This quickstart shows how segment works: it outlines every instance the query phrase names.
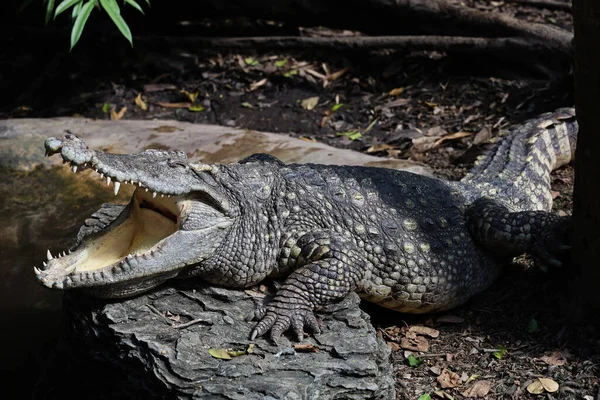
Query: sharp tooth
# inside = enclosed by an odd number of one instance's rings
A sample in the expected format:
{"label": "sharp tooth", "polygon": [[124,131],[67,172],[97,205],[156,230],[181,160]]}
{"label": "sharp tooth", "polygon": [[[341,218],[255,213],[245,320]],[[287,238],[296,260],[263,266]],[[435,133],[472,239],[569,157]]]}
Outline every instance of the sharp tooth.
{"label": "sharp tooth", "polygon": [[148,192],[148,188],[145,188],[145,191]]}
{"label": "sharp tooth", "polygon": [[156,192],[153,192],[153,198],[155,198],[157,194]]}
{"label": "sharp tooth", "polygon": [[41,274],[41,270],[36,267],[34,267],[34,270],[36,274],[37,275]]}
{"label": "sharp tooth", "polygon": [[43,266],[46,267],[47,267],[47,264],[44,260],[43,262]]}
{"label": "sharp tooth", "polygon": [[103,177],[104,179],[104,174],[102,173],[100,173],[102,179]]}
{"label": "sharp tooth", "polygon": [[77,167],[78,166],[74,165],[72,167],[73,172],[76,173],[77,171]]}
{"label": "sharp tooth", "polygon": [[118,193],[120,186],[120,182],[116,181],[114,183],[114,195],[116,196]]}
{"label": "sharp tooth", "polygon": [[106,185],[108,186],[110,184],[111,180],[110,176],[107,176],[106,179]]}
{"label": "sharp tooth", "polygon": [[164,194],[161,193],[161,198],[164,197]]}
{"label": "sharp tooth", "polygon": [[47,258],[48,260],[52,260],[53,258],[52,254],[51,254],[50,250],[47,250]]}
{"label": "sharp tooth", "polygon": [[62,255],[63,258],[66,254],[63,250]]}

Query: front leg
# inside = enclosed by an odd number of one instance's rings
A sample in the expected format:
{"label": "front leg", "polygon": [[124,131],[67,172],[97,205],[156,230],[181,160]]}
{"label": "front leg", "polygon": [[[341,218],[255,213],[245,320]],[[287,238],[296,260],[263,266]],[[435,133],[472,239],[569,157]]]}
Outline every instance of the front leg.
{"label": "front leg", "polygon": [[567,244],[571,220],[571,217],[561,217],[546,211],[530,211],[512,212],[494,200],[487,198],[480,198],[473,203],[466,212],[468,229],[476,241],[487,249],[500,255],[515,256],[525,253],[531,253],[537,266],[545,271],[547,265],[559,267],[561,263],[557,258],[559,254],[570,248]]}
{"label": "front leg", "polygon": [[305,325],[316,333],[320,331],[313,311],[329,303],[342,299],[355,290],[358,284],[369,269],[368,261],[361,258],[353,243],[336,234],[325,231],[318,231],[305,234],[289,247],[287,262],[298,267],[285,281],[283,285],[277,292],[274,298],[268,305],[257,310],[255,317],[260,320],[251,334],[251,340],[271,330],[270,338],[275,342],[286,331],[291,327],[298,341],[303,340],[303,334]]}

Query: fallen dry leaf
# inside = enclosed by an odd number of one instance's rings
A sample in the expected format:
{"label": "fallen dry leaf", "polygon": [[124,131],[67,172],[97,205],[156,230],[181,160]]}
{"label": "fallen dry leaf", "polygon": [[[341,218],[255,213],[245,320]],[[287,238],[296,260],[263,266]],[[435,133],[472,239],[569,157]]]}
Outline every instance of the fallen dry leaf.
{"label": "fallen dry leaf", "polygon": [[545,392],[553,393],[559,390],[559,384],[551,379],[547,378],[539,378],[527,386],[527,391],[532,394],[541,394]]}
{"label": "fallen dry leaf", "polygon": [[114,108],[112,110],[111,108],[110,119],[113,120],[120,120],[124,115],[127,110],[127,108],[128,107],[124,106],[117,113]]}
{"label": "fallen dry leaf", "polygon": [[312,97],[305,99],[304,98],[301,102],[301,106],[303,109],[310,110],[314,109],[318,103],[319,99],[318,95],[314,97]]}
{"label": "fallen dry leaf", "polygon": [[439,139],[434,143],[434,147],[438,146],[445,141],[450,140],[466,137],[473,135],[469,132],[460,131],[453,134],[448,135],[444,136]]}
{"label": "fallen dry leaf", "polygon": [[473,141],[473,145],[478,145],[484,143],[486,143],[492,136],[490,127],[484,126],[475,136]]}
{"label": "fallen dry leaf", "polygon": [[423,352],[427,352],[429,348],[429,342],[425,337],[417,336],[413,338],[406,337],[402,338],[400,342],[400,346],[404,349],[409,350]]}
{"label": "fallen dry leaf", "polygon": [[460,377],[458,374],[447,369],[444,369],[441,373],[437,378],[437,382],[439,383],[442,388],[453,388],[458,386],[462,383]]}
{"label": "fallen dry leaf", "polygon": [[155,104],[162,107],[167,108],[187,108],[193,103],[187,102],[169,103],[165,102],[156,102]]}
{"label": "fallen dry leaf", "polygon": [[335,81],[336,80],[343,75],[351,68],[348,67],[346,67],[333,73],[327,75],[327,80],[331,81]]}
{"label": "fallen dry leaf", "polygon": [[434,147],[435,141],[439,138],[435,137],[431,137],[423,136],[424,137],[416,138],[412,139],[412,147],[414,151],[422,153],[432,149]]}
{"label": "fallen dry leaf", "polygon": [[386,342],[388,346],[393,351],[397,351],[401,349],[400,345],[394,342],[388,341],[390,342]]}
{"label": "fallen dry leaf", "polygon": [[489,392],[491,388],[491,382],[483,380],[482,381],[478,381],[461,393],[464,396],[470,398],[482,398],[486,397]]}
{"label": "fallen dry leaf", "polygon": [[434,126],[424,130],[424,134],[425,136],[436,137],[436,138],[444,136],[448,134],[448,132],[441,126]]}
{"label": "fallen dry leaf", "polygon": [[555,351],[547,355],[542,356],[540,359],[549,365],[556,366],[561,366],[566,364],[567,363],[567,359],[565,358],[569,355],[564,352],[559,351]]}
{"label": "fallen dry leaf", "polygon": [[174,90],[178,88],[175,85],[166,83],[160,83],[156,84],[147,84],[143,86],[144,88],[144,92],[146,93],[162,91],[169,90]]}
{"label": "fallen dry leaf", "polygon": [[435,338],[439,337],[439,331],[435,329],[424,326],[414,325],[409,328],[410,333],[411,332],[415,332],[414,333],[426,336],[433,338]]}
{"label": "fallen dry leaf", "polygon": [[394,147],[394,146],[387,144],[383,143],[379,143],[371,146],[364,152],[368,153],[372,153],[386,150],[395,148]]}
{"label": "fallen dry leaf", "polygon": [[388,92],[388,96],[396,96],[402,94],[404,92],[404,88],[402,87],[398,87],[400,88],[395,88],[391,90]]}
{"label": "fallen dry leaf", "polygon": [[179,92],[181,93],[190,101],[188,102],[194,103],[198,97],[199,96],[199,92],[198,91],[194,92],[191,92],[184,89],[183,89]]}
{"label": "fallen dry leaf", "polygon": [[404,98],[399,98],[397,99],[389,102],[378,108],[382,109],[388,109],[403,106],[409,103],[409,100]]}
{"label": "fallen dry leaf", "polygon": [[149,108],[148,107],[146,103],[143,100],[140,93],[139,92],[134,101],[135,105],[136,105],[141,109],[145,111]]}
{"label": "fallen dry leaf", "polygon": [[268,80],[269,79],[265,78],[261,80],[256,82],[251,83],[250,87],[249,87],[248,91],[253,91],[265,85],[268,81]]}

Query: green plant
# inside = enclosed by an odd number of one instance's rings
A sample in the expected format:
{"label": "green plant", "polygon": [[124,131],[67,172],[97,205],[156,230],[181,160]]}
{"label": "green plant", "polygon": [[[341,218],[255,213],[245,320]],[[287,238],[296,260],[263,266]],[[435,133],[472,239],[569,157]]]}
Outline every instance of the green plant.
{"label": "green plant", "polygon": [[[71,17],[73,21],[73,26],[71,32],[71,37],[70,50],[74,47],[78,41],[89,17],[94,8],[104,10],[109,16],[124,37],[133,45],[131,32],[127,24],[120,14],[120,8],[116,0],[63,0],[56,6],[56,0],[44,0],[46,8],[46,24],[56,17],[71,8]],[[134,8],[143,14],[143,8],[137,3],[141,0],[122,0],[123,5],[128,5]],[[150,0],[145,1],[150,7]]]}

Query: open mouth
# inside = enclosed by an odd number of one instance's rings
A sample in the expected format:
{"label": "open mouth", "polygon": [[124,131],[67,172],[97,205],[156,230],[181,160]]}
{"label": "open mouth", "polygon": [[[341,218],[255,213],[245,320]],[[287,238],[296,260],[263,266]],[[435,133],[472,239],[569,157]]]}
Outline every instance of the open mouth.
{"label": "open mouth", "polygon": [[184,207],[184,203],[180,197],[163,197],[151,192],[147,192],[142,188],[137,188],[128,204],[114,220],[108,222],[108,226],[86,236],[68,252],[54,256],[48,251],[44,269],[35,269],[38,279],[47,286],[55,288],[69,287],[73,281],[90,279],[94,280],[105,279],[111,274],[125,272],[132,260],[149,257],[160,248],[163,241],[180,229],[182,221],[181,211]]}

